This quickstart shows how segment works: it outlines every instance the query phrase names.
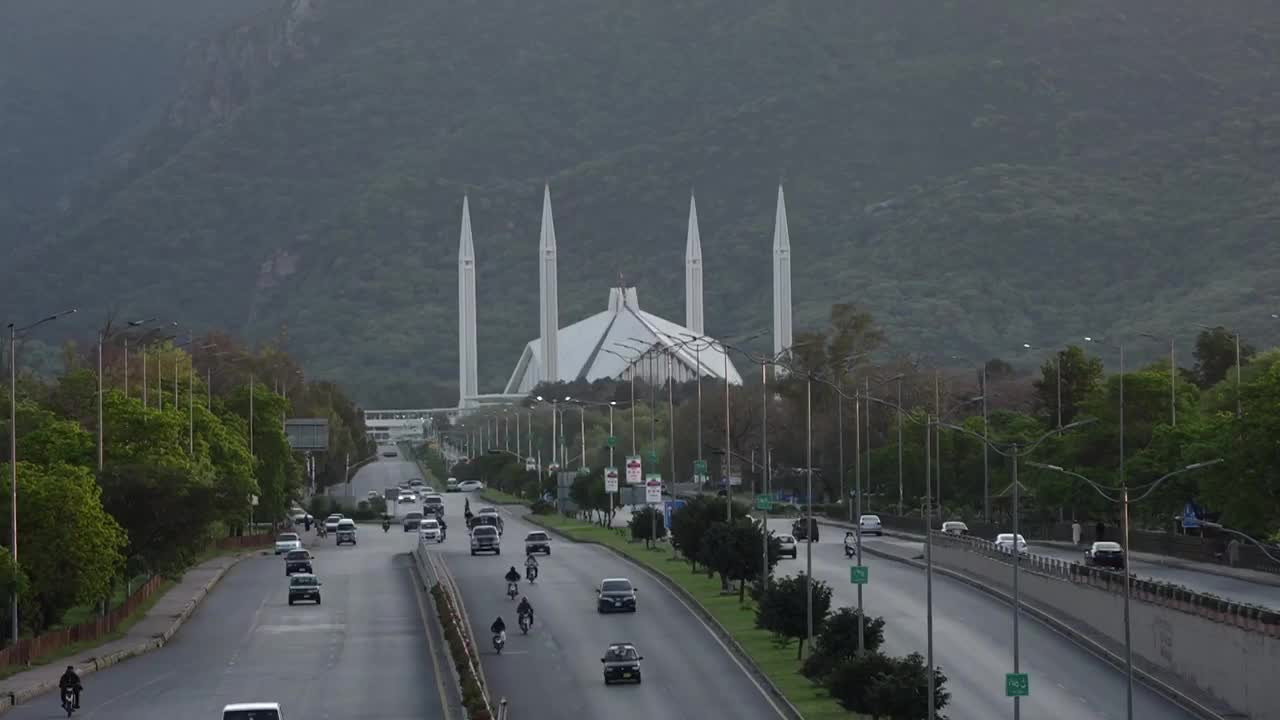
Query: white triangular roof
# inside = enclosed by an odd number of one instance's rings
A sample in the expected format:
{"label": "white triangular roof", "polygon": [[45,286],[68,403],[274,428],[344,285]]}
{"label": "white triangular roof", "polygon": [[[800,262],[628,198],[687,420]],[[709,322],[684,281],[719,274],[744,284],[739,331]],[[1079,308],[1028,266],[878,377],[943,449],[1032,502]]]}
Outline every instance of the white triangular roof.
{"label": "white triangular roof", "polygon": [[[725,375],[725,357],[719,346],[707,347],[715,341],[697,334],[683,326],[641,310],[635,288],[613,288],[610,294],[608,309],[559,330],[557,336],[559,381],[568,382],[623,377],[631,364],[613,352],[628,358],[638,353],[618,344],[647,349],[659,345],[674,351],[678,361],[691,371],[700,363],[702,367],[702,375],[723,380]],[[541,338],[527,343],[504,391],[509,394],[532,392],[540,377]],[[730,358],[728,362],[728,379],[731,384],[742,384],[742,379]],[[703,342],[680,345],[695,337],[704,337]]]}

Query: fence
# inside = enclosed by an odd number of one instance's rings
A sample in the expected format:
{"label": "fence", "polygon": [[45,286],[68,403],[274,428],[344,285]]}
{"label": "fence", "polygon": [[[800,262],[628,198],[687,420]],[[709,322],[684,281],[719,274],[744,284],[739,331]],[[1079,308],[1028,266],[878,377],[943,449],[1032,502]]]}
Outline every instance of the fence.
{"label": "fence", "polygon": [[274,544],[274,536],[272,533],[254,535],[232,536],[221,538],[213,543],[218,550],[247,549],[261,547]]}
{"label": "fence", "polygon": [[[1130,530],[1130,552],[1145,553],[1198,562],[1227,565],[1227,538],[1195,535],[1182,535],[1171,532]],[[1019,532],[1030,541],[1042,540],[1068,542],[1072,540],[1071,524],[1067,523],[1023,522]],[[1234,567],[1280,574],[1280,565],[1272,561],[1257,547],[1242,543]],[[887,529],[923,535],[925,523],[921,517],[908,517],[879,513],[883,526]],[[998,533],[1010,531],[1006,527],[990,523],[968,522],[970,535],[982,538],[994,538]],[[1082,543],[1095,540],[1095,526],[1082,523]],[[1104,526],[1105,539],[1119,541],[1120,529],[1114,526]],[[836,519],[846,520],[845,511],[838,510]]]}
{"label": "fence", "polygon": [[154,594],[162,583],[162,578],[155,575],[131,594],[118,606],[92,620],[73,626],[43,633],[31,638],[25,638],[0,650],[0,668],[30,665],[34,659],[53,653],[68,645],[96,640],[110,633]]}
{"label": "fence", "polygon": [[[1136,601],[1157,605],[1234,626],[1246,631],[1259,633],[1280,639],[1280,614],[1268,609],[1234,602],[1214,596],[1196,592],[1181,586],[1133,578],[1131,585],[1132,598]],[[1037,555],[1023,555],[1019,566],[1024,570],[1117,594],[1124,593],[1124,574]],[[935,545],[965,549],[1012,566],[1012,554],[987,541],[970,536],[956,536],[935,532],[933,536]]]}

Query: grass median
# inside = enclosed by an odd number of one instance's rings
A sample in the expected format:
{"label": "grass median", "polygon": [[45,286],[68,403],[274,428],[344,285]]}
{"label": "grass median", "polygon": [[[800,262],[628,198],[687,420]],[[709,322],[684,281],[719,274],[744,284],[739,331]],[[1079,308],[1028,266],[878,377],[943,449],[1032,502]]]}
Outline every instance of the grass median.
{"label": "grass median", "polygon": [[480,490],[480,498],[498,505],[529,505],[529,501],[523,499],[517,496],[495,489],[486,487]]}
{"label": "grass median", "polygon": [[739,603],[737,593],[723,596],[719,580],[691,570],[684,560],[672,562],[670,548],[646,549],[642,543],[632,543],[616,529],[608,529],[559,515],[530,515],[524,516],[530,521],[561,533],[576,541],[598,543],[615,549],[648,568],[669,578],[693,596],[732,636],[745,650],[754,663],[801,713],[806,720],[846,720],[859,717],[842,708],[825,690],[800,674],[794,645],[779,648],[770,632],[755,627],[754,603],[748,597],[745,604]]}

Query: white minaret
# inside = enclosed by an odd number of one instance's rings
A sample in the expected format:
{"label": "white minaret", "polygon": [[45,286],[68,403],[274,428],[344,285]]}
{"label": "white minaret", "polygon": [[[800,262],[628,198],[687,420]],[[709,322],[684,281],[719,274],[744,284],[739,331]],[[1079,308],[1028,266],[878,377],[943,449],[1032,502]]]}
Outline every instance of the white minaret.
{"label": "white minaret", "polygon": [[558,289],[556,240],[550,200],[549,186],[544,186],[544,201],[540,237],[540,259],[539,263],[540,283],[540,305],[541,373],[540,382],[555,382],[559,380],[558,365]]}
{"label": "white minaret", "polygon": [[703,294],[703,276],[702,255],[696,209],[696,201],[691,194],[687,234],[685,278],[686,306],[686,315],[685,326],[698,336],[704,335]]}
{"label": "white minaret", "polygon": [[793,345],[792,321],[791,271],[789,234],[783,190],[781,184],[778,188],[773,246],[773,300],[774,322],[774,349],[775,357]]}
{"label": "white minaret", "polygon": [[477,351],[476,268],[468,199],[464,195],[460,241],[458,255],[459,359],[459,407],[467,407],[467,398],[478,395]]}

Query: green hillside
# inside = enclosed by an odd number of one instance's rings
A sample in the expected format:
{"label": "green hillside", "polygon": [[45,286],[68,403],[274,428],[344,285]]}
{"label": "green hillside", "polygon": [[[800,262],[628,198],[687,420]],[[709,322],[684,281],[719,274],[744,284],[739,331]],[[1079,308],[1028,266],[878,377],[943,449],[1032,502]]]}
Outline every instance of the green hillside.
{"label": "green hillside", "polygon": [[315,373],[342,376],[369,405],[443,403],[456,399],[456,251],[461,195],[470,194],[478,259],[482,391],[500,390],[522,344],[537,333],[537,235],[542,183],[551,183],[560,251],[562,323],[599,310],[620,272],[639,287],[642,306],[677,320],[683,319],[682,257],[689,190],[697,190],[706,270],[708,331],[727,336],[768,326],[769,251],[776,184],[785,181],[791,227],[797,326],[819,322],[832,302],[845,299],[871,308],[898,350],[1017,360],[1023,342],[1051,346],[1083,334],[1192,333],[1201,321],[1262,332],[1276,307],[1280,147],[1280,7],[1259,2],[1219,6],[1186,0],[876,2],[843,0],[524,1],[314,0],[311,20],[298,29],[311,51],[249,97],[244,106],[136,176],[31,254],[3,284],[18,306],[110,303],[145,313],[163,311],[265,337],[287,324],[290,348]]}

